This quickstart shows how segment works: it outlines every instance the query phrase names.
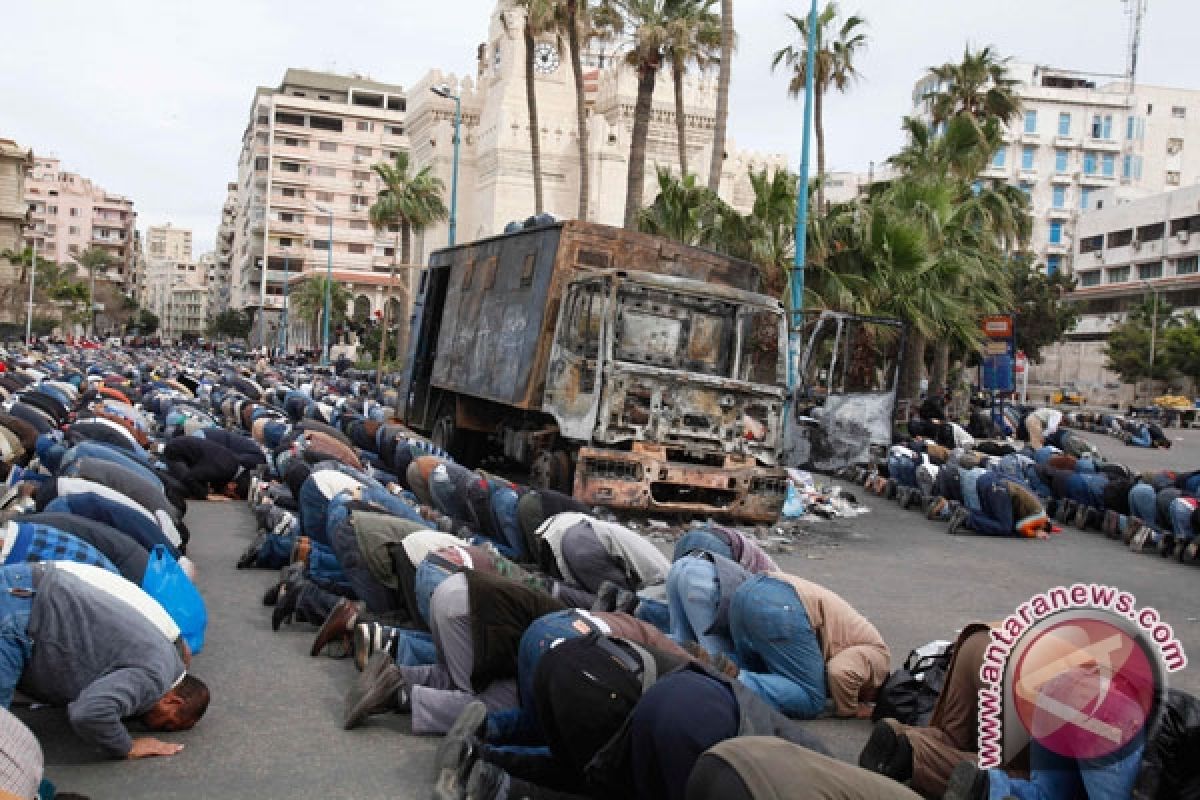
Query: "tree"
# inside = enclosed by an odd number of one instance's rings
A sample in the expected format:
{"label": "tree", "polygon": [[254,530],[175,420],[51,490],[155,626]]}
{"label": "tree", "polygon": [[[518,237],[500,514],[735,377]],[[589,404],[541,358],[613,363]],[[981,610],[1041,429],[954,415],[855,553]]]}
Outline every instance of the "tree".
{"label": "tree", "polygon": [[678,155],[681,175],[689,175],[686,134],[686,109],[684,97],[684,77],[689,66],[693,63],[703,70],[715,58],[721,44],[721,23],[711,9],[718,0],[681,0],[677,4],[677,11],[668,24],[669,38],[668,50],[673,84]]}
{"label": "tree", "polygon": [[142,308],[134,319],[133,327],[136,327],[141,334],[147,336],[153,335],[158,329],[160,325],[160,320],[158,316],[147,309]]}
{"label": "tree", "polygon": [[[75,257],[75,261],[87,271],[89,279],[89,287],[94,300],[95,290],[95,273],[97,269],[106,269],[112,262],[112,257],[109,252],[101,248],[93,246],[88,248]],[[89,313],[88,335],[94,337],[95,329],[95,312],[93,303]]]}
{"label": "tree", "polygon": [[577,142],[579,164],[579,196],[577,216],[581,220],[587,220],[588,216],[590,185],[590,160],[586,105],[587,100],[583,77],[582,54],[584,48],[592,36],[591,14],[588,0],[562,0],[559,6],[562,11],[562,27],[566,32],[574,84],[576,105]]}
{"label": "tree", "polygon": [[[1107,368],[1117,373],[1123,382],[1134,383],[1141,379],[1164,380],[1170,376],[1173,366],[1168,333],[1182,325],[1180,319],[1175,316],[1175,308],[1160,298],[1156,301],[1148,295],[1141,303],[1130,310],[1125,321],[1113,328],[1107,339],[1105,353],[1107,360]],[[1177,342],[1187,341],[1185,334],[1176,336]],[[1151,349],[1155,352],[1151,363]]]}
{"label": "tree", "polygon": [[[838,4],[832,0],[817,14],[816,49],[814,56],[814,70],[813,121],[817,147],[817,208],[824,211],[825,199],[822,181],[826,165],[824,119],[824,98],[831,88],[844,93],[859,76],[855,63],[858,54],[866,46],[865,19],[856,13],[840,19]],[[793,98],[800,95],[806,90],[808,45],[809,15],[787,15],[795,30],[796,42],[777,51],[772,60],[772,70],[782,65],[793,73],[787,91]]]}
{"label": "tree", "polygon": [[[321,328],[325,306],[325,295],[328,279],[322,275],[312,275],[304,280],[289,294],[289,307],[302,319],[312,324],[310,343],[321,342]],[[340,324],[346,320],[347,310],[351,303],[350,292],[340,283],[333,281],[330,285],[330,327]]]}
{"label": "tree", "polygon": [[1167,329],[1164,335],[1165,342],[1163,347],[1165,360],[1172,370],[1192,379],[1195,384],[1200,385],[1200,319],[1188,313],[1181,323]]}
{"label": "tree", "polygon": [[939,89],[926,96],[931,105],[931,114],[935,125],[957,116],[965,116],[979,123],[994,118],[1005,124],[1021,112],[1021,100],[1015,89],[1019,82],[1008,77],[1009,57],[1001,58],[989,46],[973,53],[968,45],[964,50],[962,62],[949,62],[929,70],[938,80]]}
{"label": "tree", "polygon": [[[411,300],[411,238],[413,234],[420,234],[429,226],[448,217],[448,209],[443,201],[444,183],[426,166],[414,175],[410,174],[410,159],[407,151],[397,152],[393,164],[376,164],[373,168],[383,185],[369,211],[369,218],[378,235],[393,225],[398,227],[399,253],[394,249],[387,299],[391,299],[391,290],[396,278],[396,256],[400,255],[405,265],[404,291],[405,305]],[[407,330],[400,324],[400,337],[407,336]],[[383,325],[388,327],[389,321],[385,319]],[[391,305],[385,301],[385,309]],[[403,353],[403,345],[397,344]]]}
{"label": "tree", "polygon": [[624,59],[636,71],[638,84],[631,137],[624,220],[624,228],[637,229],[639,214],[643,205],[647,140],[658,72],[662,68],[672,41],[672,23],[680,13],[688,10],[697,0],[602,0],[595,13],[596,25],[612,37],[627,35],[631,42]]}
{"label": "tree", "polygon": [[249,313],[243,310],[229,309],[221,312],[211,319],[207,328],[209,335],[214,336],[222,336],[234,339],[244,339],[248,337],[252,328],[252,319]]}
{"label": "tree", "polygon": [[708,179],[708,189],[715,193],[719,191],[724,162],[729,101],[729,92],[734,44],[733,0],[721,0],[721,43],[713,140]]}
{"label": "tree", "polygon": [[1015,335],[1017,349],[1023,351],[1032,363],[1042,363],[1041,351],[1047,346],[1061,340],[1062,336],[1074,327],[1080,317],[1076,304],[1063,302],[1062,297],[1075,288],[1075,279],[1063,272],[1049,276],[1029,258],[1021,257],[1011,261],[1011,286],[1014,299],[1013,308],[1017,317]]}
{"label": "tree", "polygon": [[522,28],[525,52],[525,89],[529,121],[531,162],[533,177],[535,214],[541,214],[544,209],[542,165],[541,161],[540,130],[536,92],[536,37],[552,25],[555,8],[553,0],[517,0],[516,4],[524,10],[524,22]]}

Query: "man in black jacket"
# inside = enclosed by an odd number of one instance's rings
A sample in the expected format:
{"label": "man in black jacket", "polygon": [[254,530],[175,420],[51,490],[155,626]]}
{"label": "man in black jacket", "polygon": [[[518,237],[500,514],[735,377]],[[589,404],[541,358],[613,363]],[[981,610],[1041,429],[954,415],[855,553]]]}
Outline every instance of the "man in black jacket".
{"label": "man in black jacket", "polygon": [[186,487],[190,497],[197,499],[211,499],[240,497],[245,499],[251,474],[243,468],[236,454],[226,447],[213,441],[195,436],[176,436],[164,445],[161,456],[168,466],[168,471]]}

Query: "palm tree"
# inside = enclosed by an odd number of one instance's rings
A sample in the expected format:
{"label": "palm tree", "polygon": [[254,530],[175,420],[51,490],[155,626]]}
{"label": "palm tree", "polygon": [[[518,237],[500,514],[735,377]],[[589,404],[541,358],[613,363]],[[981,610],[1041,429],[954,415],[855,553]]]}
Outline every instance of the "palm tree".
{"label": "palm tree", "polygon": [[[95,293],[95,273],[97,269],[106,269],[112,262],[112,257],[109,252],[98,247],[89,247],[75,257],[75,262],[88,271],[89,281],[89,293],[94,299]],[[95,326],[95,304],[92,302],[88,316],[88,335],[93,337]]]}
{"label": "palm tree", "polygon": [[580,220],[587,220],[588,214],[590,187],[590,157],[587,127],[586,98],[582,62],[582,52],[593,35],[589,0],[559,0],[555,4],[554,20],[557,29],[566,35],[575,91],[578,159],[579,163],[579,195],[577,215]]}
{"label": "palm tree", "polygon": [[963,60],[958,63],[949,62],[937,67],[930,68],[930,73],[938,79],[938,89],[926,96],[931,105],[931,116],[936,125],[956,116],[965,115],[981,122],[992,117],[1005,124],[1021,112],[1021,99],[1016,93],[1018,81],[1008,78],[1008,58],[999,58],[991,46],[972,53],[969,45],[964,49]]}
{"label": "palm tree", "polygon": [[[854,63],[858,54],[867,44],[866,34],[862,32],[866,25],[865,18],[856,14],[840,19],[838,4],[832,0],[817,14],[816,49],[814,56],[814,73],[813,120],[817,143],[817,208],[823,210],[825,206],[822,178],[826,164],[823,102],[825,94],[832,88],[844,93],[859,76]],[[787,91],[795,98],[805,91],[807,74],[807,59],[809,15],[800,16],[787,14],[794,27],[798,42],[776,51],[772,63],[772,70],[782,65],[793,73]]]}
{"label": "palm tree", "polygon": [[712,8],[718,0],[681,0],[677,4],[677,11],[668,24],[670,41],[668,49],[673,83],[678,154],[681,175],[689,175],[686,135],[686,110],[684,98],[684,77],[690,64],[694,63],[702,70],[713,60],[721,44],[721,25]]}
{"label": "palm tree", "polygon": [[[320,329],[324,308],[326,285],[328,281],[325,276],[314,274],[305,279],[289,296],[289,305],[301,319],[311,322],[312,326],[310,343],[320,342]],[[340,283],[333,281],[330,286],[330,326],[335,325],[345,321],[351,300],[350,292]]]}
{"label": "palm tree", "polygon": [[[0,297],[6,307],[15,305],[19,300],[17,293],[18,287],[28,281],[29,272],[34,262],[34,252],[32,246],[25,246],[18,249],[6,249],[0,253],[0,259],[3,259],[19,269],[17,281],[10,285],[0,287]],[[38,258],[39,264],[43,260]]]}
{"label": "palm tree", "polygon": [[[369,218],[377,234],[393,226],[397,228],[398,247],[394,248],[387,299],[391,300],[391,289],[395,282],[398,255],[405,265],[405,307],[411,299],[411,280],[409,266],[411,258],[411,237],[422,232],[430,225],[448,218],[448,211],[443,200],[444,184],[427,165],[415,174],[410,174],[410,159],[408,151],[399,151],[392,164],[380,163],[372,167],[382,184],[375,201],[369,210]],[[397,353],[405,353],[403,346],[407,331],[403,325],[398,324]],[[390,321],[386,317],[383,322],[385,332]],[[386,336],[381,335],[381,342],[386,340]],[[385,301],[385,310],[391,305]]]}
{"label": "palm tree", "polygon": [[731,75],[731,69],[734,44],[733,0],[721,0],[721,42],[713,142],[708,179],[708,188],[714,192],[719,191],[724,159]]}
{"label": "palm tree", "polygon": [[671,23],[680,10],[690,5],[689,0],[602,0],[594,15],[598,25],[612,35],[628,35],[630,44],[625,57],[626,63],[636,70],[638,84],[631,137],[624,220],[624,228],[636,230],[638,217],[643,204],[647,139],[658,72],[664,64],[671,42]]}
{"label": "palm tree", "polygon": [[525,51],[525,89],[529,121],[532,170],[533,174],[535,214],[541,214],[544,209],[543,184],[540,139],[540,127],[537,104],[536,89],[535,49],[537,45],[536,37],[552,26],[555,10],[554,0],[516,0],[516,5],[524,10],[524,22],[522,28]]}

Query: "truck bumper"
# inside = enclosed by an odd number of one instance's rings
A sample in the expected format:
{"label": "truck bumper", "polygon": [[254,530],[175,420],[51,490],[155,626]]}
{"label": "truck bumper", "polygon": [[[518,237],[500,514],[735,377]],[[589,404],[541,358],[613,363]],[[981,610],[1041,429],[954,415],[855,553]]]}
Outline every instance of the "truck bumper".
{"label": "truck bumper", "polygon": [[722,467],[669,461],[665,449],[635,442],[632,451],[614,450],[585,447],[579,451],[575,473],[574,496],[586,504],[636,511],[718,517],[745,522],[772,523],[777,520],[786,495],[787,477],[784,469],[758,466],[754,458],[729,455]]}

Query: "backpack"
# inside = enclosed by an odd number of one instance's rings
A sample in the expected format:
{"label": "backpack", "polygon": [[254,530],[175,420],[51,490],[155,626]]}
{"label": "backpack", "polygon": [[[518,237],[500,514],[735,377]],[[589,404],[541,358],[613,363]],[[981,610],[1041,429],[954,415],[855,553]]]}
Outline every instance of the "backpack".
{"label": "backpack", "polygon": [[872,717],[873,721],[891,718],[908,725],[925,726],[930,721],[934,707],[943,687],[952,653],[952,644],[947,641],[934,641],[910,652],[903,666],[890,674],[880,688]]}

